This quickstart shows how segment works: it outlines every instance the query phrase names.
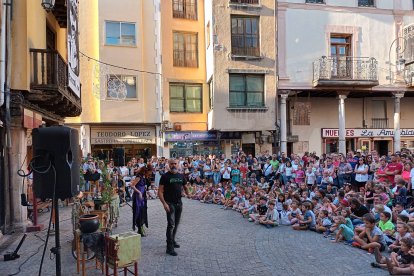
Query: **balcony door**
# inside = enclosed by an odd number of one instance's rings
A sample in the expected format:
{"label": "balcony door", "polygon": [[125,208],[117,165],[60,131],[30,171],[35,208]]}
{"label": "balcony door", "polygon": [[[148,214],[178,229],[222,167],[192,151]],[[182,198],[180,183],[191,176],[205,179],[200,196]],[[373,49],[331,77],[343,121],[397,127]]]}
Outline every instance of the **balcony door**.
{"label": "balcony door", "polygon": [[52,28],[48,25],[46,25],[46,49],[50,52],[46,54],[46,69],[47,83],[49,84],[53,84],[54,82],[54,76],[57,69],[56,67],[55,69],[55,55],[53,54],[56,50],[56,34]]}
{"label": "balcony door", "polygon": [[351,35],[331,35],[330,44],[330,54],[332,58],[331,73],[331,78],[345,79],[352,78],[352,70]]}

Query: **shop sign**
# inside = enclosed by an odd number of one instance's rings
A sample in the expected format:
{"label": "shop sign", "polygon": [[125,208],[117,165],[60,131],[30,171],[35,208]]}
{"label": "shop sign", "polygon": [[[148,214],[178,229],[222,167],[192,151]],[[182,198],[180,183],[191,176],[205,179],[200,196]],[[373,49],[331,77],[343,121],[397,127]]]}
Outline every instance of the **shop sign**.
{"label": "shop sign", "polygon": [[118,128],[91,128],[91,144],[151,144],[155,143],[155,129],[151,128],[146,128],[124,127]]}
{"label": "shop sign", "polygon": [[[350,128],[346,129],[346,136],[347,138],[360,137],[367,137],[371,138],[380,137],[393,137],[394,135],[394,130],[392,129],[348,129]],[[339,136],[339,130],[337,129],[331,128],[333,129],[322,129],[322,138],[338,138]],[[400,129],[400,133],[401,137],[405,137],[414,136],[414,129]]]}
{"label": "shop sign", "polygon": [[218,140],[218,136],[216,132],[167,132],[165,133],[166,141],[170,142],[179,141],[209,141]]}

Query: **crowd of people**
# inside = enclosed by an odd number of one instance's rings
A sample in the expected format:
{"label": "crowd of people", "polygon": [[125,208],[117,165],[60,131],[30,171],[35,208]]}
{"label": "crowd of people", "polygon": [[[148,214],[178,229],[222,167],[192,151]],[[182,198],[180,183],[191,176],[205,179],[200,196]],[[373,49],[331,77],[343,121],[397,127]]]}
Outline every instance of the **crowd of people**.
{"label": "crowd of people", "polygon": [[[413,152],[404,148],[401,152],[380,156],[376,151],[366,152],[356,152],[324,154],[318,156],[314,153],[306,153],[302,156],[291,154],[271,155],[267,152],[254,157],[241,151],[227,158],[223,155],[181,157],[176,160],[177,172],[182,174],[186,182],[186,196],[202,203],[220,205],[222,209],[235,211],[248,221],[271,228],[281,225],[289,226],[294,230],[308,230],[316,232],[335,243],[339,242],[365,250],[375,255],[375,261],[370,264],[374,267],[388,269],[391,274],[410,274],[414,272],[414,218],[413,197],[414,183]],[[143,167],[147,168],[146,199],[157,198],[159,180],[169,169],[169,159],[152,157],[147,163],[142,159],[137,160],[133,159],[125,166],[119,168],[119,174],[125,181],[133,179],[133,175],[137,175],[138,169]]]}

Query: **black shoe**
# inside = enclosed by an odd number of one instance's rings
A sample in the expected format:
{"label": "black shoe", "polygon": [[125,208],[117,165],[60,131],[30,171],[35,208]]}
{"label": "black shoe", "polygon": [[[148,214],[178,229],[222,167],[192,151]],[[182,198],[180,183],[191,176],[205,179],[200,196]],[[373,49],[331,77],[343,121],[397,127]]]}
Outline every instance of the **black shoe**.
{"label": "black shoe", "polygon": [[169,249],[171,250],[167,249],[166,252],[166,254],[168,254],[172,256],[177,256],[178,254],[173,250],[175,249]]}
{"label": "black shoe", "polygon": [[180,245],[178,243],[174,242],[174,248],[180,248]]}

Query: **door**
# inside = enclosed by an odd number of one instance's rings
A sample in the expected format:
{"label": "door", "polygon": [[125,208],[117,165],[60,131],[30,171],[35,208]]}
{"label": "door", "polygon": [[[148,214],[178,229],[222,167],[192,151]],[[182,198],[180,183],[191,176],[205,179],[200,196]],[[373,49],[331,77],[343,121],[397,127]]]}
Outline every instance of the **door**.
{"label": "door", "polygon": [[388,145],[389,141],[387,140],[381,140],[379,141],[374,141],[374,146],[376,151],[378,152],[379,156],[387,155],[388,153]]}
{"label": "door", "polygon": [[53,54],[56,50],[56,34],[53,30],[52,28],[47,25],[46,26],[46,49],[52,52],[46,55],[46,68],[47,84],[55,84],[55,77],[54,77],[58,69],[56,68],[55,67],[55,60],[53,60],[57,57]]}
{"label": "door", "polygon": [[252,156],[255,156],[255,145],[254,143],[251,143],[247,144],[242,144],[242,148],[243,152],[247,155],[252,154]]}
{"label": "door", "polygon": [[332,59],[331,76],[333,78],[351,78],[352,67],[351,46],[351,36],[347,35],[332,35],[331,37],[330,54]]}

